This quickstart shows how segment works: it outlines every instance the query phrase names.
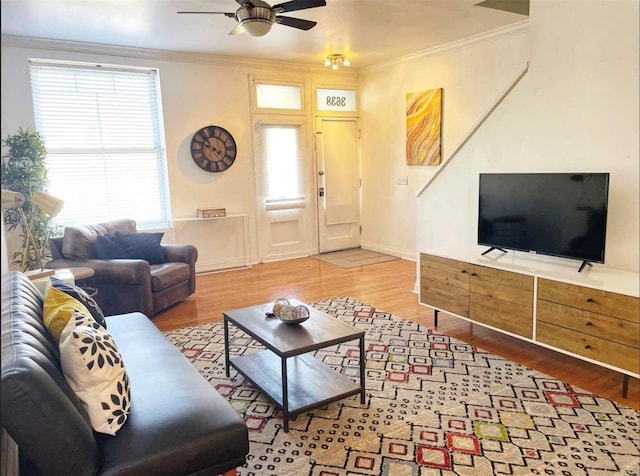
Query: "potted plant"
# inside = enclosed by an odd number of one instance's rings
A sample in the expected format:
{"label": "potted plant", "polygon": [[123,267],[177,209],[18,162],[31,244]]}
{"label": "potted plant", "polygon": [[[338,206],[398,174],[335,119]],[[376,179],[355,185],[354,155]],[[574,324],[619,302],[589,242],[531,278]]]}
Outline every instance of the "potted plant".
{"label": "potted plant", "polygon": [[39,132],[29,129],[19,128],[17,133],[2,140],[2,147],[7,149],[7,153],[2,155],[1,179],[2,189],[18,192],[25,196],[25,202],[21,208],[12,208],[5,211],[4,218],[9,232],[19,227],[22,240],[22,247],[14,252],[12,264],[19,265],[22,271],[41,268],[43,259],[49,256],[48,239],[50,235],[50,226],[51,217],[32,203],[32,192],[43,190],[47,182],[47,170],[45,162],[47,151]]}

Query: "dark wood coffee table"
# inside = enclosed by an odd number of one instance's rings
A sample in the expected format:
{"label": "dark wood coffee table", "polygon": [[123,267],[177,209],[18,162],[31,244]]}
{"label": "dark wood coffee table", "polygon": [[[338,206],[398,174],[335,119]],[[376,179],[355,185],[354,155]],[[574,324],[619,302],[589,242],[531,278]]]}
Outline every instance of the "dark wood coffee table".
{"label": "dark wood coffee table", "polygon": [[[224,312],[225,370],[228,378],[232,366],[272,400],[282,410],[285,432],[289,431],[289,418],[303,412],[359,393],[361,403],[365,404],[365,363],[364,332],[310,307],[310,318],[304,322],[296,325],[287,324],[274,317],[268,318],[265,314],[272,310],[273,302],[261,305]],[[359,339],[359,356],[360,378],[359,384],[335,371],[308,353],[355,339]],[[229,323],[233,324],[263,345],[266,349],[230,359],[229,353]],[[293,304],[303,304],[293,298],[288,300]]]}

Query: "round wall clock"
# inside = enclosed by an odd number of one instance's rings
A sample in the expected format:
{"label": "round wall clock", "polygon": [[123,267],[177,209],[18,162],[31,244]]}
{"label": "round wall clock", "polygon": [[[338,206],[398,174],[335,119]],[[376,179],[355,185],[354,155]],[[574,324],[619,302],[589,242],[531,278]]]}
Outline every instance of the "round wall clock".
{"label": "round wall clock", "polygon": [[235,141],[231,134],[225,129],[218,126],[210,125],[202,128],[195,133],[191,142],[191,154],[194,161],[200,168],[209,172],[220,172],[229,168],[235,161],[237,149]]}

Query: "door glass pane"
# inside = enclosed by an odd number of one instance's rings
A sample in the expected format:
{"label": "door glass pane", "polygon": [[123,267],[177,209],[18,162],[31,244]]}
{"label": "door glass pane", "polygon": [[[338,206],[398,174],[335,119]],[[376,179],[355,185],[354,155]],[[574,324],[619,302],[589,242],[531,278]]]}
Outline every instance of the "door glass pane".
{"label": "door glass pane", "polygon": [[266,132],[268,167],[268,197],[272,199],[277,198],[290,198],[299,197],[301,194],[298,186],[300,181],[298,176],[299,168],[297,129],[293,127],[270,127]]}
{"label": "door glass pane", "polygon": [[256,148],[261,167],[262,184],[261,191],[266,210],[301,208],[305,206],[305,177],[304,156],[302,145],[303,126],[290,124],[257,124]]}

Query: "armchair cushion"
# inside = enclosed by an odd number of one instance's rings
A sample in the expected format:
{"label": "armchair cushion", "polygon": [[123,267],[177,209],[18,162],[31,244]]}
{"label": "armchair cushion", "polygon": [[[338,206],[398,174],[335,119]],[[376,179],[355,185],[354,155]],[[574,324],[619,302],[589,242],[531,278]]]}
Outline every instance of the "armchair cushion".
{"label": "armchair cushion", "polygon": [[95,251],[98,259],[128,259],[129,257],[127,252],[122,244],[118,240],[116,236],[111,234],[96,236],[95,247]]}
{"label": "armchair cushion", "polygon": [[185,263],[175,262],[151,266],[151,286],[154,293],[167,289],[189,280],[191,271],[189,265]]}
{"label": "armchair cushion", "polygon": [[116,230],[116,239],[122,246],[130,259],[142,259],[152,264],[158,264],[166,262],[161,244],[161,240],[165,233],[159,232],[155,233],[147,232],[125,233]]}
{"label": "armchair cushion", "polygon": [[161,243],[164,233],[160,232],[155,233],[147,232],[123,232],[117,231],[113,234],[97,235],[95,242],[95,250],[96,254],[99,259],[141,259],[146,261],[151,264],[159,264],[165,262],[165,258]]}
{"label": "armchair cushion", "polygon": [[65,227],[62,245],[62,255],[68,259],[96,259],[95,242],[98,236],[113,233],[116,231],[136,232],[136,221],[129,219],[122,219],[99,224],[76,226],[71,226]]}

